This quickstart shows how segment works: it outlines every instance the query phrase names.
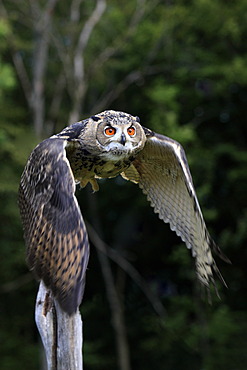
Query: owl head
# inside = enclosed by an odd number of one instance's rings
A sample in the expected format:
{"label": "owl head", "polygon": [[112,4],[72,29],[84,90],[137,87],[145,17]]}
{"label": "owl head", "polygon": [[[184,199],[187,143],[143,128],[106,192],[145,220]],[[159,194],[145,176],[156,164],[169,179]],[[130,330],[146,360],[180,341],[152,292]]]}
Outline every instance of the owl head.
{"label": "owl head", "polygon": [[100,151],[100,157],[101,157],[107,160],[118,160],[136,154],[145,146],[146,136],[142,127],[139,122],[141,122],[139,118],[123,112],[110,110],[107,110],[91,117],[88,122],[84,135],[84,139],[88,139],[88,143],[94,139],[94,147],[97,146]]}

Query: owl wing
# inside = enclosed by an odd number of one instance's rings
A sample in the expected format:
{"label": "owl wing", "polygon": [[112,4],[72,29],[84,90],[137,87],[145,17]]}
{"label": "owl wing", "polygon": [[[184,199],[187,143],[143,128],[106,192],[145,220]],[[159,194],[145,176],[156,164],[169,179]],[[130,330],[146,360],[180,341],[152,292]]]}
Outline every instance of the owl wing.
{"label": "owl wing", "polygon": [[19,190],[19,204],[27,250],[27,262],[30,268],[38,278],[43,280],[46,286],[51,289],[64,311],[70,314],[74,313],[81,302],[84,292],[85,276],[89,255],[89,244],[85,225],[75,195],[75,182],[66,153],[67,140],[54,136],[39,144],[32,152],[22,175]]}
{"label": "owl wing", "polygon": [[218,275],[221,281],[225,284],[224,280],[220,273],[212,256],[212,249],[224,259],[227,260],[212,240],[207,230],[197,198],[185,153],[181,145],[177,142],[167,137],[152,132],[147,129],[144,129],[147,139],[144,149],[140,152],[127,170],[121,175],[125,178],[139,184],[139,186],[147,196],[154,210],[164,222],[169,223],[172,230],[186,243],[187,247],[191,249],[196,261],[196,269],[199,281],[209,288],[211,281],[214,285],[214,272]]}

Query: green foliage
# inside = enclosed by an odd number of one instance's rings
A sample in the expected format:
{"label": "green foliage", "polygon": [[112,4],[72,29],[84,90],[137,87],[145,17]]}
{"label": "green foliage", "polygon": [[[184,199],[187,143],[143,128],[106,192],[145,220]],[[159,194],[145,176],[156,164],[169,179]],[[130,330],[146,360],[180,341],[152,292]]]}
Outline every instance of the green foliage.
{"label": "green foliage", "polygon": [[[130,277],[112,262],[116,285],[123,304],[132,365],[132,369],[199,369],[214,370],[247,369],[246,343],[246,282],[247,200],[246,190],[247,176],[247,131],[246,127],[247,79],[246,65],[247,1],[181,0],[175,2],[151,1],[115,1],[109,0],[103,17],[94,29],[84,53],[85,97],[82,103],[84,117],[103,101],[103,109],[109,108],[123,110],[140,116],[142,124],[181,142],[186,151],[200,203],[211,234],[232,261],[232,266],[216,260],[230,289],[226,289],[217,283],[222,300],[217,299],[212,289],[212,306],[201,300],[197,285],[193,258],[178,237],[158,219],[137,187],[118,178],[100,182],[100,192],[97,199],[104,240],[130,261],[145,279],[150,288],[157,293],[166,310],[164,319],[156,316],[148,299]],[[8,370],[25,368],[38,369],[40,346],[33,318],[34,303],[37,285],[27,273],[24,245],[17,204],[17,193],[20,176],[29,153],[39,140],[34,136],[32,120],[22,85],[12,58],[15,53],[21,57],[29,80],[32,81],[34,60],[38,37],[38,10],[25,0],[3,2],[7,10],[0,20],[0,219],[1,224],[0,243],[0,310],[1,314],[0,343],[0,367]],[[79,32],[92,12],[95,2],[84,1],[81,5],[79,21],[72,20],[70,10],[71,2],[59,2],[54,10],[44,87],[45,119],[44,135],[54,129],[59,130],[66,125],[73,101],[71,95],[75,83],[70,67]],[[87,369],[117,369],[114,332],[111,324],[111,315],[96,253],[92,244],[85,299],[82,308],[84,324],[84,359]],[[90,208],[87,204],[96,196],[85,190],[76,192],[85,217],[90,220]],[[65,78],[60,109],[54,110],[60,91],[59,76]],[[42,10],[45,1],[38,4]]]}

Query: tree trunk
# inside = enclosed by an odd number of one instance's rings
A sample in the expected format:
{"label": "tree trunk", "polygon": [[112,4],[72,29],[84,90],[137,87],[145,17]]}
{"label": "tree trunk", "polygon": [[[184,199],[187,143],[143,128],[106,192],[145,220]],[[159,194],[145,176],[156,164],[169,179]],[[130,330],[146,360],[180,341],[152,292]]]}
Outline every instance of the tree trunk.
{"label": "tree trunk", "polygon": [[47,363],[47,370],[83,370],[82,353],[82,345],[83,341],[82,330],[82,322],[79,309],[74,315],[70,316],[62,310],[56,300],[52,297],[52,293],[48,290],[41,281],[36,302],[35,319],[44,347]]}

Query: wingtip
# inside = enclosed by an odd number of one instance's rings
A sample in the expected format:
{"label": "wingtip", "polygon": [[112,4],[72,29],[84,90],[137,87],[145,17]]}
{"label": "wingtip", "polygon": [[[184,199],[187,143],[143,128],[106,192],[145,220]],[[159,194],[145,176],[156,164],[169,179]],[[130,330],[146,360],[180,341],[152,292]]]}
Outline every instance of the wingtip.
{"label": "wingtip", "polygon": [[61,309],[65,312],[70,316],[74,315],[77,311],[81,302],[78,302],[78,301],[77,297],[68,296],[68,294],[66,297],[62,297],[58,295],[55,298],[59,305]]}
{"label": "wingtip", "polygon": [[56,295],[56,299],[58,302],[63,311],[64,311],[70,316],[71,316],[77,312],[82,301],[84,295],[85,285],[85,276],[82,280],[78,280],[76,284],[74,286],[69,292],[67,291],[61,291]]}
{"label": "wingtip", "polygon": [[70,316],[74,316],[72,315],[76,314],[77,310],[78,310],[78,306],[71,305],[69,302],[64,302],[64,301],[62,302],[58,300],[57,301],[59,305],[62,310],[63,311]]}
{"label": "wingtip", "polygon": [[[226,282],[221,273],[216,265],[217,264],[214,264],[213,269],[213,270],[222,284],[223,284],[224,287],[228,289],[228,286]],[[215,281],[214,279],[210,282],[212,282],[217,296],[220,300],[221,298]]]}
{"label": "wingtip", "polygon": [[220,248],[212,239],[212,237],[210,241],[211,243],[211,247],[215,254],[220,257],[223,261],[229,264],[232,264],[231,260],[224,254]]}

